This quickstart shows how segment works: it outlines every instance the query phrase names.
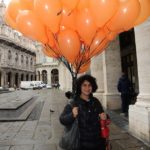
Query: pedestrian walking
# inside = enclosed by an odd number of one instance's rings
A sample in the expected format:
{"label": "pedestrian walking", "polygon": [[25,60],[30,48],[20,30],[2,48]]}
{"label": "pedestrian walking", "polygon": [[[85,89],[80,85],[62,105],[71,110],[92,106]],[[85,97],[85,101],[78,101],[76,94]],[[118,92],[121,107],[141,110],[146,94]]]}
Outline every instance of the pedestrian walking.
{"label": "pedestrian walking", "polygon": [[[106,150],[106,139],[102,137],[101,131],[100,120],[106,120],[106,114],[105,114],[102,106],[99,100],[93,96],[93,93],[97,90],[97,86],[96,79],[93,77],[89,75],[85,75],[80,77],[77,79],[77,85],[76,96],[74,100],[71,104],[67,104],[64,109],[61,115],[60,116],[60,121],[66,128],[66,130],[69,130],[77,119],[78,122],[77,125],[79,129],[75,131],[79,132],[80,136],[76,135],[77,139],[78,137],[79,143],[76,138],[76,145],[74,146],[78,145],[78,150]],[[60,143],[65,147],[66,146],[64,143]],[[72,139],[72,137],[70,137],[70,142]],[[71,149],[65,149],[68,150],[73,150]]]}

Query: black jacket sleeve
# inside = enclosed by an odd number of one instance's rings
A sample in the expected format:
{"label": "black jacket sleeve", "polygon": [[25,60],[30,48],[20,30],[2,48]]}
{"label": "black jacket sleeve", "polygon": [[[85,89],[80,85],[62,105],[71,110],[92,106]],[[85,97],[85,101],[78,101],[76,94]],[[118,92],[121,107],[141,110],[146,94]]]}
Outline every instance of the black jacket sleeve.
{"label": "black jacket sleeve", "polygon": [[73,117],[72,108],[70,104],[66,105],[62,113],[61,114],[59,119],[60,119],[61,124],[66,125],[64,126],[69,126],[70,125],[74,122],[75,118]]}
{"label": "black jacket sleeve", "polygon": [[100,114],[104,112],[104,110],[102,106],[100,101],[96,98],[95,97],[95,102],[97,106],[99,113]]}

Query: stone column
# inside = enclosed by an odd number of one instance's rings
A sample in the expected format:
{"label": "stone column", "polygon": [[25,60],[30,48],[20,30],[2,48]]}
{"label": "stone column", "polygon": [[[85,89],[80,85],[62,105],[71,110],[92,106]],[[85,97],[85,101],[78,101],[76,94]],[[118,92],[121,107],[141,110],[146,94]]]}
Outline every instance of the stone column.
{"label": "stone column", "polygon": [[112,41],[106,50],[103,54],[103,67],[104,81],[104,88],[103,101],[104,107],[108,108],[109,109],[119,109],[121,107],[121,103],[120,96],[117,89],[117,84],[121,74],[121,66],[120,49],[119,39],[118,37],[113,41]]}
{"label": "stone column", "polygon": [[51,84],[51,69],[48,69],[47,72],[47,82],[50,86]]}
{"label": "stone column", "polygon": [[6,80],[6,73],[7,72],[3,71],[1,73],[1,86],[4,87],[7,85]]}
{"label": "stone column", "polygon": [[26,76],[27,74],[25,72],[23,78],[24,78],[23,81],[26,81]]}
{"label": "stone column", "polygon": [[11,79],[10,83],[10,87],[14,87],[15,81],[15,73],[13,72],[11,72],[11,77],[10,81]]}
{"label": "stone column", "polygon": [[43,81],[43,76],[41,71],[40,77],[40,81]]}
{"label": "stone column", "polygon": [[33,75],[29,73],[29,81],[31,81],[31,75]]}
{"label": "stone column", "polygon": [[134,133],[132,134],[144,141],[150,144],[150,56],[150,41],[149,43],[150,35],[150,18],[148,21],[141,25],[135,28],[135,39],[136,43],[137,59],[138,68],[139,86],[139,94],[137,98],[137,103],[136,101],[135,105],[131,105],[129,109],[129,124],[130,132]]}
{"label": "stone column", "polygon": [[91,75],[95,77],[97,81],[98,88],[95,94],[94,92],[94,94],[98,99],[102,100],[102,96],[104,92],[104,81],[103,66],[103,54],[101,54],[97,56],[92,59],[91,65],[90,69],[91,67]]}
{"label": "stone column", "polygon": [[18,87],[20,87],[21,79],[21,75],[22,74],[18,73]]}
{"label": "stone column", "polygon": [[118,37],[113,41],[112,41],[108,47],[101,55],[96,58],[93,59],[91,70],[91,74],[96,77],[99,88],[96,94],[95,94],[98,98],[102,99],[102,104],[105,108],[110,109],[117,109],[121,107],[121,103],[120,96],[117,90],[117,86],[118,80],[121,74],[121,65],[120,52],[119,39]]}

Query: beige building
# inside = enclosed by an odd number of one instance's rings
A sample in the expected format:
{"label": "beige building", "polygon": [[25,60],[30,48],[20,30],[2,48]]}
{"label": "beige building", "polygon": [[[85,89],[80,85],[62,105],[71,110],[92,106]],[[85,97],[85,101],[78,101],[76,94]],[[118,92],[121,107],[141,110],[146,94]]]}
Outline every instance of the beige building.
{"label": "beige building", "polygon": [[0,87],[19,87],[20,83],[20,81],[26,81],[35,80],[35,60],[36,56],[35,49],[36,51],[35,42],[26,38],[22,36],[16,31],[9,27],[5,24],[3,19],[5,8],[5,6],[3,2],[1,2],[0,5]]}
{"label": "beige building", "polygon": [[43,52],[42,51],[43,48],[40,44],[36,46],[37,50],[36,51],[36,67],[35,65],[36,69],[36,80],[42,81],[47,84],[51,85],[55,85],[59,83],[59,78],[60,62],[53,58],[52,58],[45,56]]}

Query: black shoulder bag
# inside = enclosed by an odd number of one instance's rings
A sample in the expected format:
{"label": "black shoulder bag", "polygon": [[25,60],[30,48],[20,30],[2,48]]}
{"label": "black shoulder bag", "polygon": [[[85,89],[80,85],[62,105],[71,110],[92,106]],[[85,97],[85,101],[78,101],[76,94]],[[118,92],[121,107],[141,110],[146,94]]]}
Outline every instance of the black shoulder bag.
{"label": "black shoulder bag", "polygon": [[64,133],[59,142],[59,145],[62,149],[67,150],[79,150],[80,146],[80,135],[78,123],[78,119],[76,118],[72,125],[69,129],[64,131]]}

